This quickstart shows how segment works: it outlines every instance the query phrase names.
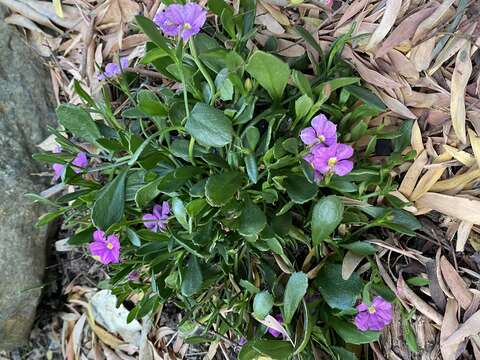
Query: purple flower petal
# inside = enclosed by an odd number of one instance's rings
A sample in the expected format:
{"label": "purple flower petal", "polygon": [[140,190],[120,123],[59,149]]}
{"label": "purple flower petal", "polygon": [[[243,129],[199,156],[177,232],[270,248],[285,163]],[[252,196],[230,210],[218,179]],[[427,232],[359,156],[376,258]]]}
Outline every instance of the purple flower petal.
{"label": "purple flower petal", "polygon": [[162,204],[162,207],[161,214],[163,217],[167,216],[167,218],[170,212],[170,207],[168,202],[166,201],[165,200]]}
{"label": "purple flower petal", "polygon": [[338,160],[343,160],[351,158],[353,155],[353,149],[350,145],[344,144],[337,144],[336,147],[336,156]]}
{"label": "purple flower petal", "polygon": [[105,235],[104,231],[100,230],[95,230],[93,234],[93,240],[96,242],[105,242]]}
{"label": "purple flower petal", "polygon": [[144,226],[149,229],[155,232],[159,231],[158,230],[158,218],[153,214],[145,214],[142,219],[144,220]]}
{"label": "purple flower petal", "polygon": [[52,168],[54,172],[54,176],[52,178],[53,181],[60,179],[63,174],[65,167],[63,164],[60,164],[56,163],[52,165]]}
{"label": "purple flower petal", "polygon": [[207,11],[201,6],[195,3],[188,3],[184,5],[173,4],[166,7],[164,11],[158,11],[154,18],[154,21],[167,36],[180,36],[184,41],[188,41],[190,37],[196,34],[200,31],[206,20]]}
{"label": "purple flower petal", "polygon": [[129,63],[129,61],[127,57],[123,57],[121,58],[120,59],[120,65],[122,69],[124,69],[128,67]]}
{"label": "purple flower petal", "polygon": [[312,119],[311,124],[312,127],[316,132],[319,135],[323,134],[326,123],[329,122],[325,115],[323,114],[321,114],[316,116]]}
{"label": "purple flower petal", "polygon": [[162,215],[162,206],[157,204],[155,204],[153,208],[153,215],[158,219],[156,220],[161,219]]}
{"label": "purple flower petal", "polygon": [[307,145],[312,145],[318,142],[317,134],[316,133],[313,127],[308,127],[304,129],[303,129],[300,134],[300,137],[303,143]]}
{"label": "purple flower petal", "polygon": [[334,167],[334,171],[336,175],[340,176],[344,176],[351,172],[353,168],[353,162],[349,160],[340,160],[342,161],[338,161]]}
{"label": "purple flower petal", "polygon": [[354,322],[358,329],[362,331],[372,330],[377,331],[382,330],[383,328],[391,323],[393,316],[393,311],[392,304],[378,296],[374,298],[374,299],[371,305],[369,306],[363,303],[357,306],[358,313],[355,317]]}
{"label": "purple flower petal", "polygon": [[72,165],[76,166],[80,168],[84,168],[88,166],[88,161],[87,156],[85,152],[79,152],[72,162]]}
{"label": "purple flower petal", "polygon": [[368,312],[361,312],[355,316],[354,322],[357,328],[362,331],[367,331],[369,328],[369,316]]}

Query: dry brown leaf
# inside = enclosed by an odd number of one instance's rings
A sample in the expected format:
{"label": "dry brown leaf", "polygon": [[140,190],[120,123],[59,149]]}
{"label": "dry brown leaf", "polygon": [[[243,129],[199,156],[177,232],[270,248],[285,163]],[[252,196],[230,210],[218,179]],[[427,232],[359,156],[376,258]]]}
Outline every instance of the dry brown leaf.
{"label": "dry brown leaf", "polygon": [[282,34],[286,31],[285,30],[277,20],[262,6],[260,1],[260,3],[257,3],[257,14],[260,14],[255,17],[255,24],[265,26],[267,30],[274,34]]}
{"label": "dry brown leaf", "polygon": [[397,50],[393,49],[388,53],[389,60],[390,58],[392,65],[397,73],[403,76],[409,80],[409,81],[414,82],[419,79],[419,74],[415,66],[404,54]]}
{"label": "dry brown leaf", "polygon": [[478,167],[480,168],[480,137],[478,137],[474,131],[470,129],[468,129],[468,133],[470,142]]}
{"label": "dry brown leaf", "polygon": [[423,143],[421,130],[418,124],[418,121],[415,121],[412,127],[411,138],[411,143],[412,147],[416,152],[416,157],[420,156],[420,155],[425,148]]}
{"label": "dry brown leaf", "polygon": [[411,304],[421,313],[438,325],[441,325],[443,320],[443,316],[438,313],[433,307],[428,304],[411,290],[408,286],[404,280],[402,276],[400,276],[397,283],[397,293],[399,297],[407,301]]}
{"label": "dry brown leaf", "polygon": [[415,43],[422,38],[431,30],[440,24],[448,15],[452,10],[450,8],[455,1],[456,0],[444,0],[440,6],[436,8],[434,12],[428,17],[420,23],[413,37],[412,42]]}
{"label": "dry brown leaf", "polygon": [[403,42],[411,38],[414,34],[418,26],[422,21],[430,16],[434,12],[435,8],[435,3],[433,6],[416,11],[400,23],[385,40],[375,54],[376,57],[382,57],[388,53],[392,49]]}
{"label": "dry brown leaf", "polygon": [[437,71],[443,64],[460,50],[465,47],[466,43],[468,42],[467,35],[472,35],[476,27],[476,23],[472,23],[465,31],[460,31],[456,34],[450,39],[442,50],[436,57],[435,62],[432,66],[428,71],[428,74],[431,75]]}
{"label": "dry brown leaf", "polygon": [[392,28],[399,13],[402,4],[402,0],[386,0],[385,11],[381,21],[379,25],[371,37],[366,48],[368,50],[373,50],[385,37]]}
{"label": "dry brown leaf", "polygon": [[457,231],[457,235],[456,250],[458,252],[463,252],[464,250],[465,245],[468,240],[471,231],[473,226],[473,223],[466,221],[461,221],[461,222]]}
{"label": "dry brown leaf", "polygon": [[460,175],[455,176],[450,179],[439,181],[432,186],[429,190],[436,192],[443,192],[455,189],[459,191],[465,187],[465,186],[473,181],[477,180],[480,176],[480,169],[471,169],[465,173]]}
{"label": "dry brown leaf", "polygon": [[13,14],[3,19],[6,23],[18,26],[37,32],[44,33],[42,29],[37,26],[33,21],[26,17],[22,15],[18,14]]}
{"label": "dry brown leaf", "polygon": [[443,145],[444,150],[447,152],[454,158],[463,164],[468,167],[471,167],[476,164],[476,161],[474,157],[465,151],[459,150],[451,146],[447,145]]}
{"label": "dry brown leaf", "polygon": [[262,5],[275,19],[278,23],[284,26],[291,26],[289,18],[285,15],[276,7],[270,4],[260,0],[259,1]]}
{"label": "dry brown leaf", "polygon": [[408,198],[412,195],[418,180],[424,168],[428,161],[427,153],[424,149],[418,156],[408,170],[404,177],[400,186],[398,190],[404,195]]}
{"label": "dry brown leaf", "polygon": [[355,1],[351,4],[344,10],[342,15],[340,19],[336,22],[335,28],[337,29],[340,27],[347,21],[361,12],[362,8],[363,10],[369,2],[371,0],[358,0],[360,1]]}
{"label": "dry brown leaf", "polygon": [[348,280],[357,267],[361,262],[365,256],[357,254],[351,251],[348,251],[345,255],[342,264],[342,277],[344,280]]}
{"label": "dry brown leaf", "polygon": [[[405,203],[409,203],[410,202],[408,198],[403,195],[402,193],[397,190],[393,191],[388,194],[391,195],[397,198],[403,202]],[[413,206],[409,205],[406,206],[401,209],[403,209],[410,212],[414,214],[415,214],[419,211]]]}
{"label": "dry brown leaf", "polygon": [[463,309],[467,309],[470,305],[473,299],[473,295],[468,288],[466,284],[462,278],[455,269],[443,255],[440,260],[440,266],[443,278],[451,291],[453,295],[457,300],[459,304]]}
{"label": "dry brown leaf", "polygon": [[422,71],[427,70],[432,60],[433,55],[433,51],[435,44],[436,39],[433,37],[429,39],[412,48],[410,55],[410,59],[415,66],[418,71]]}
{"label": "dry brown leaf", "polygon": [[416,201],[415,204],[418,208],[427,208],[461,220],[471,222],[476,225],[480,225],[480,200],[458,196],[453,196],[431,192],[427,192]]}
{"label": "dry brown leaf", "polygon": [[470,42],[467,42],[457,55],[455,63],[455,68],[452,75],[451,90],[451,102],[450,106],[453,128],[460,141],[465,144],[467,141],[466,137],[465,114],[465,89],[468,83],[468,81],[472,72],[472,65],[470,57]]}
{"label": "dry brown leaf", "polygon": [[456,331],[458,327],[457,313],[458,309],[458,303],[453,299],[448,299],[447,302],[444,317],[441,328],[440,336],[440,340],[441,352],[444,360],[456,360],[456,352],[459,344],[444,345],[444,341]]}
{"label": "dry brown leaf", "polygon": [[2,4],[14,11],[31,20],[41,25],[43,25],[56,31],[62,34],[62,30],[57,27],[50,21],[48,17],[38,12],[34,9],[28,5],[22,2],[14,0],[0,0],[0,4]]}
{"label": "dry brown leaf", "polygon": [[[431,189],[440,178],[445,170],[445,168],[441,167],[437,168],[432,168],[427,170],[427,171],[418,182],[410,198],[411,201],[415,201]],[[451,159],[451,155],[445,152],[439,155],[433,162],[435,164],[440,164]],[[420,209],[417,205],[416,207]]]}
{"label": "dry brown leaf", "polygon": [[391,110],[397,114],[402,116],[403,117],[409,119],[417,119],[416,115],[411,112],[402,102],[382,92],[378,91],[378,94],[381,98],[386,106]]}
{"label": "dry brown leaf", "polygon": [[25,3],[39,13],[46,16],[54,23],[70,31],[73,30],[80,30],[82,23],[83,19],[79,8],[75,6],[65,5],[62,7],[63,11],[63,17],[58,16],[56,12],[55,7],[53,3],[49,1],[27,0],[20,0]]}
{"label": "dry brown leaf", "polygon": [[478,311],[468,319],[452,334],[448,338],[444,340],[444,346],[448,346],[456,344],[459,344],[469,337],[480,333],[480,311]]}

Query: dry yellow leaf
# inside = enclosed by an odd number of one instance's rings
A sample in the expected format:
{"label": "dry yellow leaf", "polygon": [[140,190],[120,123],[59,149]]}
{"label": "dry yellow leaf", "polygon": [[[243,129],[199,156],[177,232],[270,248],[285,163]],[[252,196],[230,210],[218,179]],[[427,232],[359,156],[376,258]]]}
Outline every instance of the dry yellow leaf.
{"label": "dry yellow leaf", "polygon": [[479,178],[480,176],[480,169],[472,169],[467,172],[463,174],[455,176],[453,178],[437,182],[430,189],[431,191],[438,192],[442,192],[458,188],[460,189],[464,187],[471,182]]}
{"label": "dry yellow leaf", "polygon": [[416,46],[411,50],[410,55],[410,59],[413,63],[418,71],[422,71],[426,70],[429,66],[431,62],[436,38],[432,37]]}
{"label": "dry yellow leaf", "polygon": [[61,0],[53,0],[53,4],[55,11],[56,15],[63,19],[64,16],[62,6]]}
{"label": "dry yellow leaf", "polygon": [[447,346],[455,344],[459,344],[465,340],[466,338],[480,333],[480,310],[479,310],[469,318],[451,335],[444,341],[444,345]]}
{"label": "dry yellow leaf", "polygon": [[462,221],[459,226],[458,231],[457,229],[457,234],[456,251],[459,252],[463,252],[464,250],[465,245],[468,239],[472,229],[473,225],[473,223],[466,221]]}
{"label": "dry yellow leaf", "polygon": [[480,200],[458,196],[453,196],[431,192],[427,192],[414,203],[417,208],[426,208],[437,211],[441,213],[461,220],[470,222],[477,225],[480,225]]}
{"label": "dry yellow leaf", "polygon": [[345,256],[342,263],[342,277],[344,280],[348,280],[357,267],[361,262],[365,256],[357,254],[351,251],[348,251]]}
{"label": "dry yellow leaf", "polygon": [[399,188],[399,192],[406,196],[408,199],[412,195],[418,180],[428,160],[427,153],[424,149],[417,157],[414,162],[410,167],[405,175]]}
{"label": "dry yellow leaf", "polygon": [[265,9],[272,15],[279,24],[286,26],[290,26],[290,19],[274,6],[268,3],[269,2],[262,1],[260,0],[260,2]]}
{"label": "dry yellow leaf", "polygon": [[411,136],[411,142],[412,148],[416,151],[417,155],[417,159],[425,148],[422,139],[422,134],[420,128],[418,124],[418,121],[415,121],[412,127]]}
{"label": "dry yellow leaf", "polygon": [[457,55],[455,63],[455,68],[452,75],[451,88],[451,101],[450,106],[453,129],[454,129],[456,135],[462,143],[466,143],[465,108],[465,90],[472,71],[472,65],[470,57],[470,42],[467,42]]}
{"label": "dry yellow leaf", "polygon": [[470,305],[473,299],[473,295],[462,278],[455,269],[446,258],[444,255],[440,259],[440,265],[441,271],[443,278],[451,291],[453,295],[457,300],[459,304],[463,309],[467,309]]}
{"label": "dry yellow leaf", "polygon": [[[410,201],[415,201],[421,197],[424,194],[429,191],[432,187],[440,178],[445,170],[444,166],[437,168],[430,168],[418,182],[416,187],[410,197]],[[452,158],[450,154],[444,152],[437,157],[433,162],[435,164],[439,164],[446,161],[450,160]],[[419,209],[422,207],[415,206]]]}
{"label": "dry yellow leaf", "polygon": [[468,153],[464,151],[459,150],[451,146],[444,144],[446,145],[443,145],[444,150],[447,152],[454,158],[463,164],[469,167],[473,166],[476,162],[474,157]]}
{"label": "dry yellow leaf", "polygon": [[402,0],[386,0],[385,11],[381,21],[379,25],[374,32],[371,37],[366,48],[368,50],[373,50],[385,37],[393,26],[398,15],[402,4]]}
{"label": "dry yellow leaf", "polygon": [[446,360],[456,360],[456,351],[459,345],[457,344],[444,345],[444,341],[454,332],[458,329],[458,319],[457,321],[458,303],[453,299],[448,299],[447,302],[444,316],[441,328],[440,337],[440,347],[443,359]]}
{"label": "dry yellow leaf", "polygon": [[478,166],[480,167],[480,137],[478,137],[474,131],[470,129],[468,129],[469,138],[473,153],[474,153]]}

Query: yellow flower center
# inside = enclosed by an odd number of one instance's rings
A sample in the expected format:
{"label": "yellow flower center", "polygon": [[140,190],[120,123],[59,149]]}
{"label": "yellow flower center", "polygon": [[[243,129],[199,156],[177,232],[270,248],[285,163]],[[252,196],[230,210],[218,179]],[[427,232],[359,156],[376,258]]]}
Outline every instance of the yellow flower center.
{"label": "yellow flower center", "polygon": [[373,314],[377,311],[376,310],[374,306],[372,306],[368,308],[368,312],[371,314]]}
{"label": "yellow flower center", "polygon": [[331,157],[333,158],[329,158],[328,162],[328,166],[330,167],[334,166],[337,162],[337,161],[336,157]]}
{"label": "yellow flower center", "polygon": [[189,23],[185,23],[184,25],[184,29],[187,30],[191,29],[192,27]]}
{"label": "yellow flower center", "polygon": [[97,260],[95,261],[100,261],[100,256],[96,255],[92,257],[94,258],[93,259]]}
{"label": "yellow flower center", "polygon": [[320,141],[320,142],[324,143],[322,142],[325,142],[325,137],[323,135],[319,135],[318,138]]}
{"label": "yellow flower center", "polygon": [[110,242],[107,243],[107,248],[111,250],[112,248],[113,250],[113,244]]}

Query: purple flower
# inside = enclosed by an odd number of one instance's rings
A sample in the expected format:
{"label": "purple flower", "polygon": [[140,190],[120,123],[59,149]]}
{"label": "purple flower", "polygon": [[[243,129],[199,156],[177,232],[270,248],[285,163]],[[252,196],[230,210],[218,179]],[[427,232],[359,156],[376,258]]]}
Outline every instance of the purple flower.
{"label": "purple flower", "polygon": [[311,153],[313,156],[311,162],[315,170],[320,172],[322,174],[334,173],[339,176],[344,176],[351,172],[353,168],[353,163],[350,159],[353,155],[353,149],[351,146],[344,144],[336,144],[329,147],[324,147],[316,145],[312,148]]}
{"label": "purple flower", "polygon": [[154,232],[163,231],[165,230],[168,218],[170,212],[170,208],[168,202],[164,201],[161,206],[157,204],[153,206],[153,213],[149,214],[145,214],[143,217],[145,227],[149,229]]}
{"label": "purple flower", "polygon": [[109,63],[105,66],[105,70],[102,74],[98,75],[98,80],[103,80],[106,78],[112,78],[121,75],[123,70],[124,69],[128,67],[128,59],[127,57],[123,57],[121,58],[120,59],[120,64],[114,63]]}
{"label": "purple flower", "polygon": [[[269,327],[268,329],[268,333],[274,337],[278,337],[283,334],[277,330],[273,328]],[[283,322],[283,318],[281,314],[276,314],[274,317],[278,322],[282,324]]]}
{"label": "purple flower", "polygon": [[307,145],[313,145],[317,144],[323,146],[330,146],[336,144],[337,138],[336,129],[336,125],[328,120],[324,114],[320,114],[312,119],[311,123],[311,127],[307,127],[301,131],[300,136],[301,140]]}
{"label": "purple flower", "polygon": [[314,156],[311,152],[304,157],[304,160],[308,162],[313,168],[314,172],[314,181],[318,183],[319,182],[323,179],[323,175],[319,170],[315,169],[313,161],[315,157]]}
{"label": "purple flower", "polygon": [[137,271],[133,271],[128,274],[127,279],[130,281],[139,281],[140,277],[140,273]]}
{"label": "purple flower", "polygon": [[247,343],[247,339],[245,337],[241,337],[238,342],[239,345],[242,346],[246,344]]}
{"label": "purple flower", "polygon": [[96,230],[93,234],[93,242],[89,244],[89,249],[92,256],[103,264],[107,265],[111,263],[120,263],[120,242],[118,236],[114,235],[110,235],[106,237],[104,232],[100,230]]}
{"label": "purple flower", "polygon": [[392,304],[385,300],[380,296],[376,296],[373,300],[370,306],[366,304],[362,303],[357,306],[358,313],[355,317],[355,324],[359,330],[364,331],[371,330],[378,331],[383,329],[383,328],[391,323],[393,315]]}
{"label": "purple flower", "polygon": [[[85,152],[79,152],[70,164],[74,165],[76,168],[73,169],[75,173],[79,173],[81,170],[77,168],[84,168],[88,166],[88,161],[87,156]],[[52,178],[53,182],[54,181],[58,180],[62,175],[64,171],[65,167],[65,165],[56,163],[52,165],[53,172],[54,170],[54,175]],[[53,153],[61,153],[62,148],[58,146],[54,149]]]}
{"label": "purple flower", "polygon": [[184,5],[176,4],[169,5],[164,11],[158,11],[154,17],[154,21],[167,36],[180,36],[184,41],[188,41],[190,37],[200,32],[201,27],[203,26],[206,20],[207,11],[201,6],[195,3],[188,3]]}

